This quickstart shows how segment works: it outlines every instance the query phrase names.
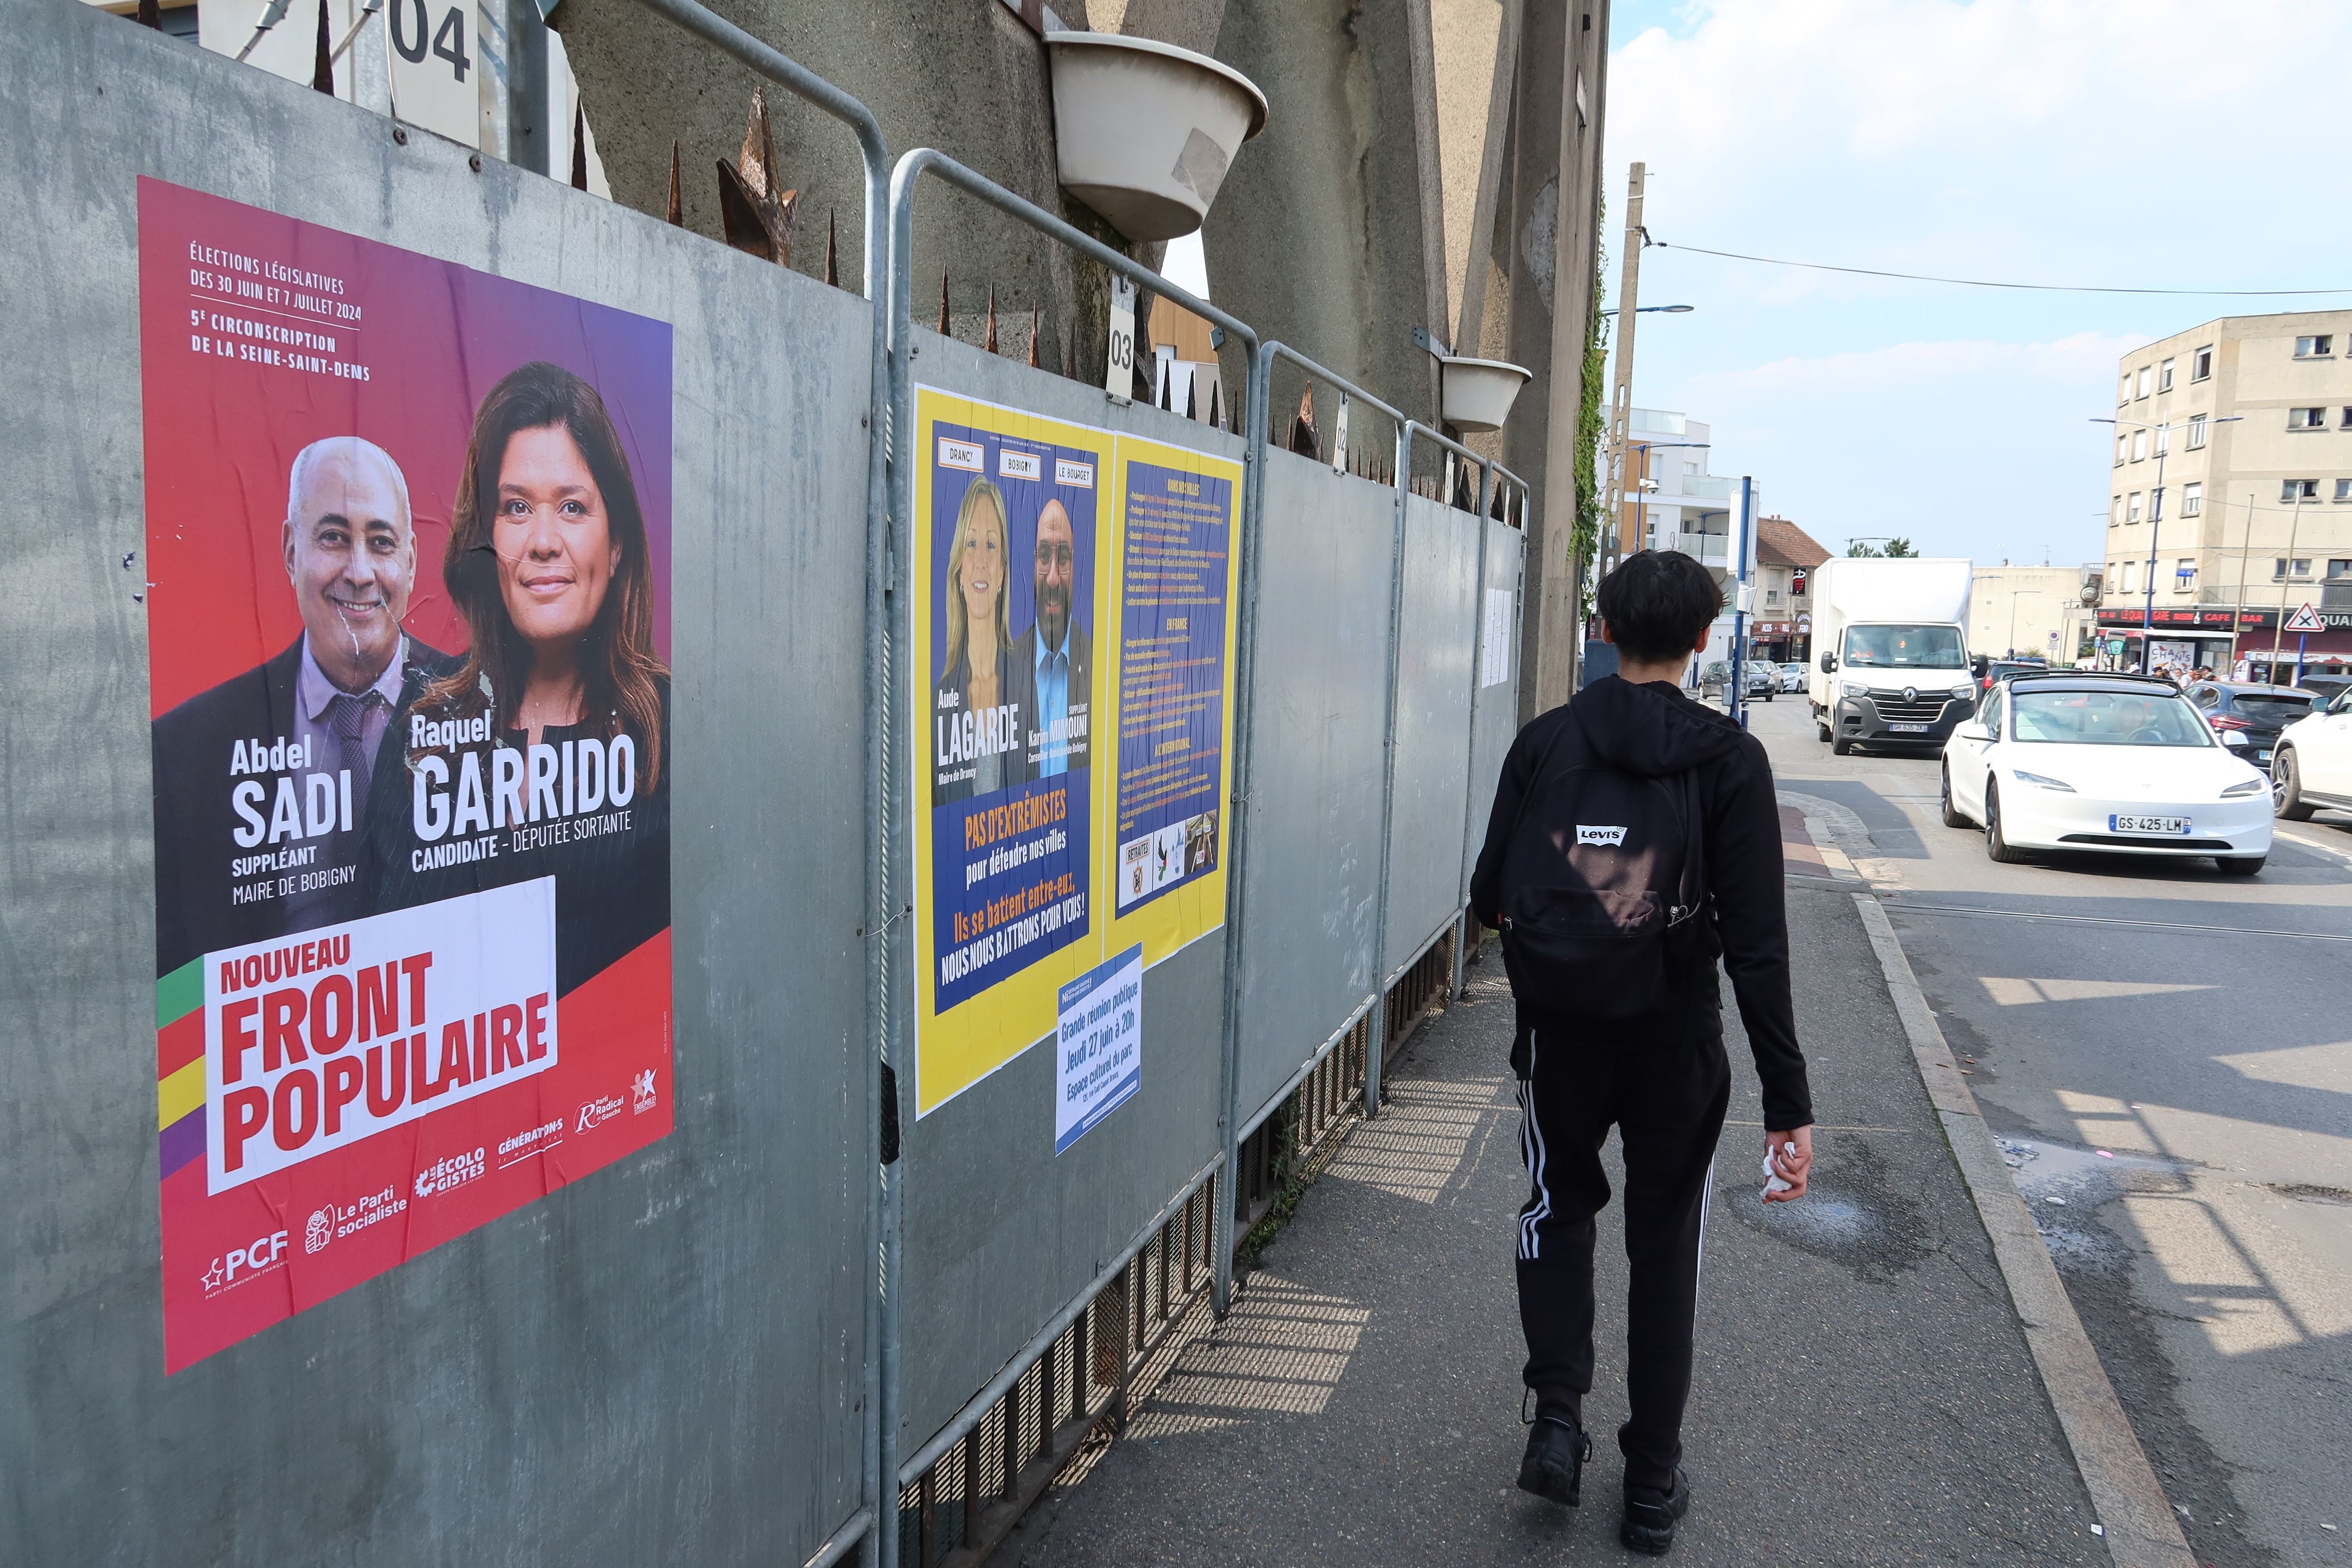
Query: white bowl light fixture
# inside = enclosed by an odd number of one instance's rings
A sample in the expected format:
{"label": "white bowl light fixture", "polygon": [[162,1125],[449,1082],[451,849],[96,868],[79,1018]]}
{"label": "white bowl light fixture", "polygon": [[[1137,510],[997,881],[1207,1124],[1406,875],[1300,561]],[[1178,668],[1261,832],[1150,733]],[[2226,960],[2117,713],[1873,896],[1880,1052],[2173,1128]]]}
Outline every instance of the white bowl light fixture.
{"label": "white bowl light fixture", "polygon": [[1264,129],[1267,102],[1256,86],[1229,66],[1189,50],[1141,37],[1087,32],[1053,31],[1045,34],[1052,67],[1060,183],[1134,242],[1174,238],[1199,230],[1243,142]]}
{"label": "white bowl light fixture", "polygon": [[1519,392],[1531,376],[1531,371],[1518,365],[1493,360],[1441,355],[1441,414],[1444,421],[1466,432],[1490,432],[1501,428]]}

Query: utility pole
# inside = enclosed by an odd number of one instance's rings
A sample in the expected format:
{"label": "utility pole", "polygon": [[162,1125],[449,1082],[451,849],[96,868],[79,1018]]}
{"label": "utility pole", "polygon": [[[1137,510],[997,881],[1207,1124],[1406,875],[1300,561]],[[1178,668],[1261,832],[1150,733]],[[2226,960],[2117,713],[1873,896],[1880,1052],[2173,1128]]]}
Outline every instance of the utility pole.
{"label": "utility pole", "polygon": [[[1608,472],[1604,530],[1595,542],[1595,581],[1623,555],[1625,527],[1623,510],[1628,486],[1626,466],[1630,452],[1631,389],[1638,300],[1639,257],[1643,241],[1643,215],[1645,165],[1638,162],[1630,165],[1622,255],[1621,258],[1621,298],[1616,318],[1617,336],[1608,429]],[[1641,493],[1636,480],[1632,492],[1638,498]]]}
{"label": "utility pole", "polygon": [[2233,679],[2239,655],[2239,644],[2246,599],[2246,580],[2251,553],[2251,535],[2254,507],[2253,492],[2249,491],[2246,500],[2246,518],[2243,543],[2241,553],[2241,568],[2239,592],[2233,600],[2231,637],[2230,658]]}
{"label": "utility pole", "polygon": [[2267,682],[2275,686],[2284,626],[2289,616],[2287,603],[2293,582],[2294,551],[2299,531],[2299,499],[2290,511],[2291,522],[2287,553],[2281,564],[2282,591],[2271,658],[2266,674]]}

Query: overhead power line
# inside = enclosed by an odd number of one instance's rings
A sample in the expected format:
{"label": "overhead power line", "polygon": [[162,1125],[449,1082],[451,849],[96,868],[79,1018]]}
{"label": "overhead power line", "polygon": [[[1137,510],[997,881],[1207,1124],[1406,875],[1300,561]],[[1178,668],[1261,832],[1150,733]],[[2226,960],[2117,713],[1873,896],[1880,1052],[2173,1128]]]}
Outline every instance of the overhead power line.
{"label": "overhead power line", "polygon": [[1775,266],[1958,286],[1999,289],[2136,295],[2207,297],[2284,297],[2352,294],[2352,287],[2311,289],[2163,289],[2075,285],[2060,285],[1979,279],[1927,275],[1760,257],[1649,239],[1648,243],[1661,247],[1680,248],[1692,253]]}

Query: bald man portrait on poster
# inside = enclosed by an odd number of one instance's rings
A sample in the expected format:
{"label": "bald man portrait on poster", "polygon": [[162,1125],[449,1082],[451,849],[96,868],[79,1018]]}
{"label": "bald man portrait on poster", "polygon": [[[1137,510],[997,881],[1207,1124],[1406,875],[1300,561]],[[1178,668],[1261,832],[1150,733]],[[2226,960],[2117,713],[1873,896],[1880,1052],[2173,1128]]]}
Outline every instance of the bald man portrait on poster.
{"label": "bald man portrait on poster", "polygon": [[347,920],[367,911],[357,867],[366,802],[382,774],[398,771],[402,748],[383,744],[388,727],[428,679],[448,673],[456,662],[401,629],[415,584],[417,553],[405,478],[390,455],[372,442],[352,435],[310,443],[291,462],[280,542],[283,565],[304,629],[292,644],[268,660],[184,702],[153,721],[159,976],[206,952]]}

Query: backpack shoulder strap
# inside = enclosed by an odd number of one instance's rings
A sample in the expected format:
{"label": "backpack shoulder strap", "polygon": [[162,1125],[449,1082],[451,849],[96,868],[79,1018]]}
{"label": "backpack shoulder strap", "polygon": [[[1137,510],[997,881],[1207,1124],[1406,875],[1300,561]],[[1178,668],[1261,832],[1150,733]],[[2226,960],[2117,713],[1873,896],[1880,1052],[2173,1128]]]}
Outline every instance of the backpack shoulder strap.
{"label": "backpack shoulder strap", "polygon": [[1560,728],[1544,746],[1530,774],[1528,790],[1524,791],[1512,825],[1510,839],[1516,840],[1536,785],[1543,777],[1552,757],[1564,738],[1568,726],[1575,722],[1572,715],[1564,719]]}

